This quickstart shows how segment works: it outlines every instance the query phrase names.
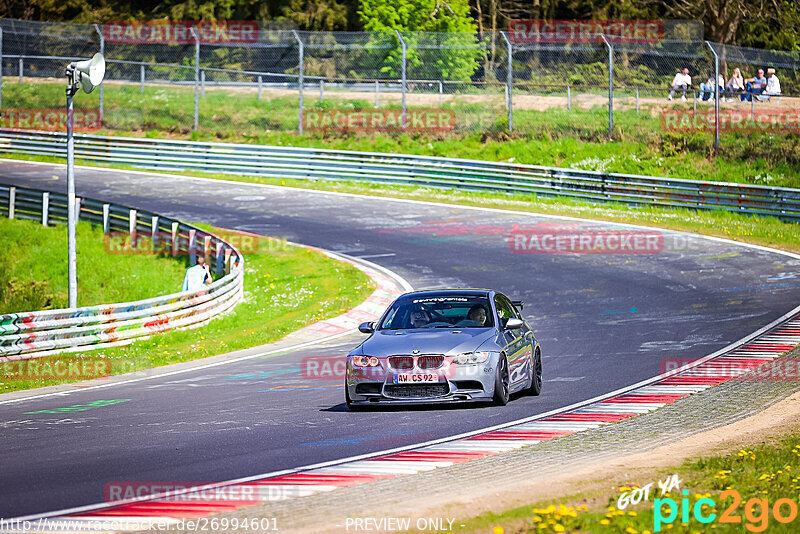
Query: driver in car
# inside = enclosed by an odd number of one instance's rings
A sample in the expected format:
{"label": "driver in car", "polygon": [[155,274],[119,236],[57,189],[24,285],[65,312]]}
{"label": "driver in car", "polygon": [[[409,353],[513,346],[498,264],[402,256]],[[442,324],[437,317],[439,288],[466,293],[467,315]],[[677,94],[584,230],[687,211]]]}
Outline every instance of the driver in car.
{"label": "driver in car", "polygon": [[423,309],[418,309],[411,312],[410,319],[413,328],[419,328],[423,327],[429,323],[431,319],[431,317],[427,311]]}
{"label": "driver in car", "polygon": [[467,315],[467,319],[482,324],[480,325],[485,325],[487,317],[487,313],[485,308],[481,305],[474,305],[469,311]]}

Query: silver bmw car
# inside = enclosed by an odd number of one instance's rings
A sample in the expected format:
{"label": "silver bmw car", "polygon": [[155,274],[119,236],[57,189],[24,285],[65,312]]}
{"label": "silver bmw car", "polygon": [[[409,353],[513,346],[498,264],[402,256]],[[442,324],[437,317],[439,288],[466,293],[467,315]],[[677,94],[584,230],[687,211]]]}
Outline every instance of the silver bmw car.
{"label": "silver bmw car", "polygon": [[507,404],[512,393],[523,391],[539,396],[542,386],[541,350],[530,326],[520,315],[521,303],[512,301],[503,294],[490,290],[466,289],[447,289],[412,292],[403,295],[390,305],[378,321],[360,324],[359,331],[371,335],[347,356],[345,391],[346,404],[352,409],[377,404],[405,404],[470,401],[492,401],[499,405]]}

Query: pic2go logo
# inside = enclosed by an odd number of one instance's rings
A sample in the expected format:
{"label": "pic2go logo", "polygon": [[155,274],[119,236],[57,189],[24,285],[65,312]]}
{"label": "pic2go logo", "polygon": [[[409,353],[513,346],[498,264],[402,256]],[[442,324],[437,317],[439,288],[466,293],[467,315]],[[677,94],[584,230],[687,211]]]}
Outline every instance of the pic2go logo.
{"label": "pic2go logo", "polygon": [[770,514],[777,522],[785,524],[792,522],[798,516],[798,507],[796,502],[787,498],[781,498],[775,501],[771,508],[767,498],[751,498],[744,504],[744,519],[736,513],[742,500],[741,496],[737,490],[724,490],[719,497],[721,503],[729,499],[733,500],[719,516],[711,511],[717,504],[713,499],[706,497],[697,499],[692,507],[689,503],[689,491],[685,489],[681,492],[683,496],[679,505],[673,498],[654,498],[654,507],[653,522],[654,532],[662,532],[662,525],[670,525],[677,519],[680,512],[681,524],[688,524],[690,520],[690,513],[697,522],[704,524],[711,523],[718,519],[719,523],[745,524],[745,528],[751,532],[763,532],[769,527]]}

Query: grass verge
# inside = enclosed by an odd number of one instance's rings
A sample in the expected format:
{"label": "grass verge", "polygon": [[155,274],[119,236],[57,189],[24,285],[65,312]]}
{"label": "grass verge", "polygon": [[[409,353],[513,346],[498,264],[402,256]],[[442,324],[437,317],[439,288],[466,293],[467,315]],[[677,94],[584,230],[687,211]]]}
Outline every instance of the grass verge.
{"label": "grass verge", "polygon": [[[495,514],[485,514],[473,519],[454,522],[465,525],[454,532],[491,532],[495,534],[541,532],[573,532],[647,534],[654,532],[763,532],[797,532],[800,482],[800,429],[794,428],[777,442],[731,451],[726,454],[691,459],[667,472],[657,474],[656,479],[665,481],[676,473],[680,480],[680,489],[674,489],[662,496],[657,483],[649,489],[649,499],[635,505],[625,504],[625,496],[630,496],[639,486],[620,485],[618,493],[608,496],[576,494],[556,501],[543,501]],[[698,519],[697,512],[704,518],[715,517],[705,524]],[[781,522],[776,517],[776,513],[786,520],[791,517],[791,521]],[[673,508],[678,513],[668,521]],[[730,518],[722,519],[726,512]],[[685,496],[681,490],[689,490]],[[688,516],[682,516],[685,508]]]}
{"label": "grass verge", "polygon": [[[43,227],[39,222],[27,220],[10,220],[0,216],[0,314],[46,309],[68,308],[67,259],[67,226]],[[156,256],[111,255],[105,250],[103,229],[81,222],[76,229],[78,288],[78,306],[139,300],[180,291],[186,266],[174,259]]]}
{"label": "grass verge", "polygon": [[[517,109],[514,114],[515,132],[508,132],[506,114],[502,99],[489,103],[458,101],[442,105],[456,114],[456,131],[435,133],[315,132],[307,127],[304,135],[298,135],[298,96],[273,93],[258,101],[255,90],[208,88],[199,105],[199,131],[192,131],[194,102],[193,87],[150,86],[141,94],[138,85],[106,84],[102,134],[218,141],[458,157],[692,179],[749,183],[800,188],[797,166],[800,162],[800,135],[788,133],[722,133],[720,149],[713,148],[713,134],[664,131],[659,116],[662,111],[674,109],[691,109],[693,105],[677,103],[648,104],[639,114],[634,109],[615,110],[613,142],[609,140],[607,108],[599,107],[588,109]],[[36,82],[23,84],[7,83],[3,89],[4,102],[10,108],[26,109],[57,108],[63,105],[63,83]],[[368,93],[363,99],[346,98],[331,90],[321,103],[310,97],[306,100],[308,112],[330,109],[374,109]],[[83,96],[76,104],[86,110],[100,107],[98,93]],[[732,110],[745,103],[724,105]],[[706,102],[697,109],[710,109]],[[397,108],[396,102],[382,107]]]}
{"label": "grass verge", "polygon": [[[64,355],[64,360],[106,358],[111,364],[111,374],[116,375],[176,363],[188,361],[273,342],[296,330],[314,322],[338,315],[359,304],[374,290],[374,284],[365,274],[351,265],[334,260],[320,253],[263,237],[257,247],[258,253],[245,255],[245,299],[230,313],[212,320],[205,326],[195,329],[170,331],[137,341],[127,346]],[[0,377],[0,393],[61,384],[70,381],[20,379],[12,375]],[[185,269],[174,261],[180,275],[177,284],[178,289]],[[170,293],[176,289],[170,285]]]}

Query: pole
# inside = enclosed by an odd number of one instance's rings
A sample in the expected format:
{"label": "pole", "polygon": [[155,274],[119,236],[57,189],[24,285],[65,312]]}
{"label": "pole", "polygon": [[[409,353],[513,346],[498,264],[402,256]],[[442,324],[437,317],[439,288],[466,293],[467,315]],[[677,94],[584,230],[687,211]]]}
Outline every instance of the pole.
{"label": "pole", "polygon": [[398,30],[394,31],[401,45],[401,58],[402,62],[401,69],[401,109],[402,107],[401,116],[401,122],[404,129],[406,128],[406,119],[407,115],[406,108],[406,93],[407,89],[406,76],[407,48],[406,43]]}
{"label": "pole", "polygon": [[199,72],[200,50],[200,41],[194,27],[190,27],[190,31],[195,43],[195,55],[194,76],[195,80],[194,105],[194,113],[193,130],[197,131],[199,127],[199,79],[200,75]]}
{"label": "pole", "polygon": [[507,54],[508,58],[507,63],[507,81],[506,83],[508,91],[508,96],[507,100],[508,106],[508,126],[509,132],[513,131],[513,47],[511,41],[509,40],[505,31],[500,31],[501,35],[505,41],[507,46]]}
{"label": "pole", "polygon": [[143,64],[141,65],[140,66],[140,93],[143,93],[145,88],[145,65]]}
{"label": "pole", "polygon": [[299,72],[298,79],[299,101],[299,110],[298,114],[299,122],[299,134],[303,135],[304,104],[303,96],[304,86],[304,44],[297,31],[296,30],[292,30],[299,47],[298,53],[299,57],[298,62]]}
{"label": "pole", "polygon": [[324,85],[325,83],[323,79],[320,79],[319,84],[319,101],[322,102],[324,101]]}
{"label": "pole", "polygon": [[75,77],[74,63],[67,71],[69,80],[66,91],[67,103],[67,172],[68,204],[67,208],[68,214],[68,307],[72,309],[77,308],[76,230],[75,205],[76,201],[74,177],[74,149],[73,126],[73,97],[77,88]]}
{"label": "pole", "polygon": [[571,110],[571,86],[568,85],[567,88],[567,109],[570,110]]}
{"label": "pole", "polygon": [[[99,111],[101,122],[104,115],[104,84],[102,81],[99,87]],[[94,24],[95,31],[96,31],[99,37],[100,43],[100,53],[105,56],[105,42],[103,34],[98,24]]]}
{"label": "pole", "polygon": [[260,101],[262,97],[262,77],[260,74],[258,77],[258,93],[257,100]]}
{"label": "pole", "polygon": [[601,35],[602,39],[608,47],[608,69],[609,79],[608,94],[609,124],[609,132],[608,130],[609,137],[613,137],[613,47],[610,42],[606,39],[605,35]]}
{"label": "pole", "polygon": [[720,119],[719,115],[720,111],[720,95],[719,78],[720,74],[719,69],[719,57],[712,45],[709,41],[705,41],[714,56],[715,66],[715,140],[714,144],[715,150],[719,148],[720,142]]}
{"label": "pole", "polygon": [[377,109],[379,106],[379,82],[376,78],[375,83],[375,103],[374,107]]}
{"label": "pole", "polygon": [[3,45],[2,47],[3,39],[3,35],[2,28],[0,28],[0,109],[2,109],[2,77],[3,55]]}

